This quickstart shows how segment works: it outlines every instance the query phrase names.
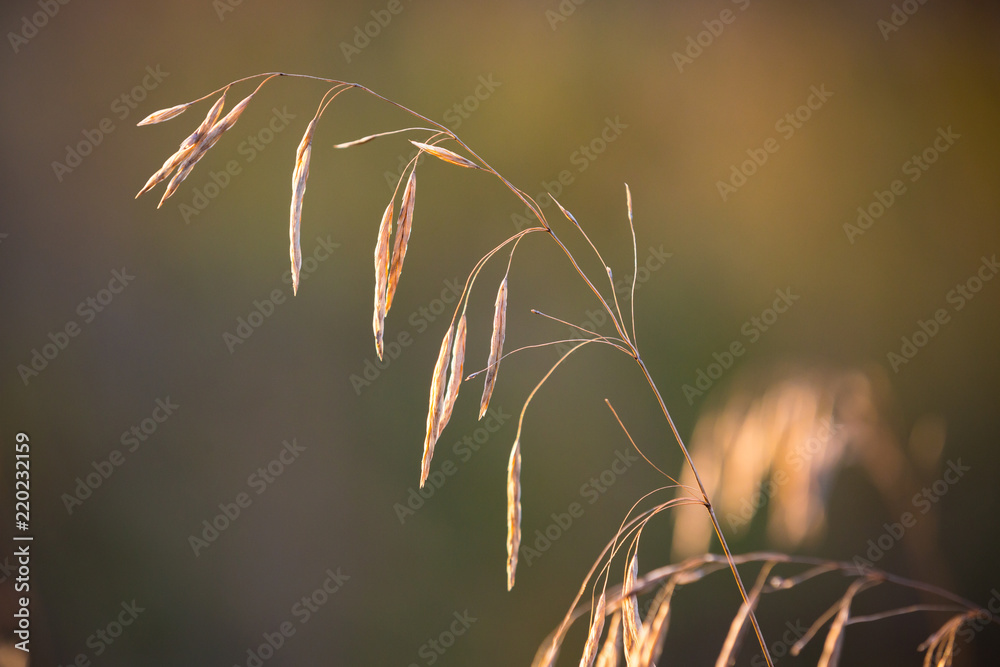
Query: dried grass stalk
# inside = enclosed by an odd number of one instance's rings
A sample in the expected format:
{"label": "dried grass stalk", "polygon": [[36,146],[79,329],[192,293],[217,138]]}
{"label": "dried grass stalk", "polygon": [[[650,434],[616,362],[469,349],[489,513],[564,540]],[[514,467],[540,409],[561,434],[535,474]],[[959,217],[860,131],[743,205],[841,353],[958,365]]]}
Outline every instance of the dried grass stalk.
{"label": "dried grass stalk", "polygon": [[156,124],[169,120],[183,113],[192,103],[187,103],[160,110],[152,113],[137,123],[137,126],[142,126]]}
{"label": "dried grass stalk", "polygon": [[469,168],[478,169],[479,166],[467,159],[447,149],[411,140],[412,144],[421,150],[430,154],[446,162],[459,166]]}
{"label": "dried grass stalk", "polygon": [[619,662],[618,657],[621,645],[622,635],[621,612],[617,611],[613,616],[610,623],[605,641],[597,658],[595,667],[618,667]]}
{"label": "dried grass stalk", "polygon": [[292,197],[290,207],[290,229],[289,227],[291,269],[293,285],[293,295],[297,294],[300,278],[300,274],[302,261],[300,243],[300,228],[302,207],[309,171],[311,152],[311,144],[317,120],[314,118],[309,124],[297,149],[295,164],[292,177]]}
{"label": "dried grass stalk", "polygon": [[386,313],[391,306],[394,294],[397,288],[407,248],[411,230],[415,198],[415,189],[416,185],[415,168],[411,171],[403,196],[390,267],[387,290],[386,305]]}
{"label": "dried grass stalk", "polygon": [[749,604],[742,603],[731,624],[727,636],[716,662],[715,667],[730,667],[735,664],[736,656],[747,627],[747,620],[750,613],[756,611],[762,592],[768,580],[768,576],[776,563],[769,560],[762,568],[753,587],[748,596]]}
{"label": "dried grass stalk", "polygon": [[385,211],[380,225],[376,247],[374,253],[375,281],[373,327],[376,351],[380,360],[383,356],[383,342],[384,324],[386,313],[386,294],[388,277],[389,257],[389,243],[392,229],[393,207],[394,202],[390,201]]}
{"label": "dried grass stalk", "polygon": [[213,105],[198,128],[181,143],[178,150],[166,160],[159,170],[152,175],[136,196],[137,198],[154,187],[169,176],[177,166],[181,164],[192,152],[218,120],[225,102],[226,90]]}
{"label": "dried grass stalk", "polygon": [[[623,631],[624,646],[627,663],[630,667],[634,666],[634,656],[638,656],[639,636],[642,623],[638,610],[637,595],[629,595],[622,601]],[[626,570],[623,585],[623,591],[628,591],[632,589],[638,574],[637,553],[633,553],[629,566]]]}
{"label": "dried grass stalk", "polygon": [[445,380],[450,350],[455,330],[450,327],[442,342],[437,361],[434,368],[430,390],[427,426],[421,468],[420,487],[423,487],[429,474],[429,469],[435,445],[439,435],[439,429],[440,415],[443,407],[445,388]]}
{"label": "dried grass stalk", "polygon": [[479,420],[485,415],[495,385],[499,362],[502,355],[502,350],[505,337],[506,312],[507,304],[507,280],[506,275],[501,284],[496,298],[490,351],[485,379],[484,390],[481,401]]}
{"label": "dried grass stalk", "polygon": [[521,489],[520,480],[521,458],[519,442],[519,437],[513,445],[508,466],[507,489],[507,582],[508,590],[511,590],[515,582],[515,577],[521,538]]}
{"label": "dried grass stalk", "polygon": [[580,667],[592,667],[597,654],[598,645],[603,629],[605,621],[605,610],[606,598],[603,591],[593,612],[593,617],[582,657],[581,656]]}
{"label": "dried grass stalk", "polygon": [[467,325],[465,313],[463,314],[457,327],[450,365],[451,369],[446,396],[439,421],[438,432],[442,432],[450,419],[459,391],[463,376]]}

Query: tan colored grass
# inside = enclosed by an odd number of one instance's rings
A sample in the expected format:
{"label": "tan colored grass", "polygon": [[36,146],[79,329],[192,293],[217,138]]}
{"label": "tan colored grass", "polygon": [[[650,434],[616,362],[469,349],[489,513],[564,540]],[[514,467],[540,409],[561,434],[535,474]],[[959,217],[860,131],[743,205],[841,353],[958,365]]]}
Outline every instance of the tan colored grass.
{"label": "tan colored grass", "polygon": [[507,586],[510,591],[514,585],[521,538],[521,484],[520,480],[521,458],[519,437],[513,445],[508,463],[507,486]]}
{"label": "tan colored grass", "polygon": [[638,667],[654,667],[659,660],[669,624],[672,608],[672,596],[676,586],[676,579],[672,577],[661,590],[653,604],[655,611],[650,621],[643,626],[636,648],[634,657],[629,659],[629,664],[634,664]]}
{"label": "tan colored grass", "polygon": [[[639,640],[642,623],[638,610],[638,604],[637,595],[628,595],[622,602],[623,628],[623,635],[625,654],[629,667],[634,667],[634,661],[638,654]],[[633,553],[625,573],[623,584],[623,591],[633,590],[638,573],[637,553]]]}
{"label": "tan colored grass", "polygon": [[450,327],[442,342],[433,373],[430,391],[427,425],[421,468],[420,487],[423,487],[429,474],[431,460],[434,452],[434,447],[439,435],[440,416],[443,408],[446,387],[445,382],[449,357],[454,334],[454,328]]}
{"label": "tan colored grass", "polygon": [[597,655],[598,646],[605,622],[605,613],[606,597],[603,591],[592,614],[592,621],[580,663],[580,667],[593,667],[594,662]]}
{"label": "tan colored grass", "polygon": [[168,158],[157,172],[150,177],[144,187],[137,193],[136,198],[148,191],[167,178],[195,149],[218,120],[225,102],[226,89],[213,105],[202,122],[191,135],[186,138],[180,145],[177,151]]}
{"label": "tan colored grass", "polygon": [[238,103],[226,116],[214,123],[204,136],[192,148],[190,152],[178,166],[176,172],[169,183],[165,192],[159,203],[158,208],[171,196],[175,193],[180,184],[184,181],[198,161],[210,150],[223,134],[232,128],[245,110],[256,93],[255,91]]}
{"label": "tan colored grass", "polygon": [[296,294],[299,285],[302,260],[300,244],[300,233],[302,206],[309,172],[312,140],[317,121],[315,117],[307,127],[297,149],[295,164],[292,177],[292,197],[290,207],[290,226],[289,230],[291,269],[293,285],[293,295]]}
{"label": "tan colored grass", "polygon": [[454,152],[444,148],[411,140],[412,144],[421,150],[430,154],[444,161],[461,167],[477,169],[480,167],[469,160]]}
{"label": "tan colored grass", "polygon": [[450,419],[463,379],[465,348],[466,344],[467,322],[464,312],[457,326],[450,365],[451,369],[444,405],[439,419],[438,434],[442,432]]}
{"label": "tan colored grass", "polygon": [[373,329],[377,354],[380,361],[383,356],[383,343],[384,325],[386,314],[386,297],[389,269],[389,260],[390,240],[394,207],[391,200],[384,213],[379,227],[378,238],[374,254],[375,280]]}
{"label": "tan colored grass", "polygon": [[156,111],[150,114],[142,120],[137,123],[137,126],[143,126],[161,123],[180,115],[190,107],[193,102],[187,103]]}
{"label": "tan colored grass", "polygon": [[619,663],[618,657],[621,649],[622,635],[621,612],[617,610],[612,617],[604,643],[600,652],[597,658],[595,667],[618,667]]}
{"label": "tan colored grass", "polygon": [[505,276],[498,290],[495,305],[490,351],[479,414],[480,420],[485,415],[494,389],[505,336],[507,299],[507,277]]}
{"label": "tan colored grass", "polygon": [[390,267],[387,290],[386,305],[387,313],[391,305],[400,277],[411,231],[415,198],[416,178],[415,180],[415,166],[411,172],[403,195]]}

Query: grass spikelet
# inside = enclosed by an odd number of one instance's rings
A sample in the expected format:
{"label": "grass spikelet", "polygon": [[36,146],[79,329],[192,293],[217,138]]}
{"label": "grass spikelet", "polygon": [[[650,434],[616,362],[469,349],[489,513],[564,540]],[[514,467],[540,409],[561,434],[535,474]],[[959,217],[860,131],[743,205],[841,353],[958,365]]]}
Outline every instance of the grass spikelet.
{"label": "grass spikelet", "polygon": [[386,313],[386,294],[388,277],[390,240],[393,214],[394,210],[392,201],[390,201],[385,211],[380,225],[376,247],[374,253],[375,281],[373,327],[376,351],[380,360],[383,356],[383,342],[384,324]]}
{"label": "grass spikelet", "polygon": [[621,612],[617,611],[613,616],[610,623],[607,636],[595,663],[595,667],[618,667],[619,662],[618,657],[622,638],[621,627]]}
{"label": "grass spikelet", "polygon": [[515,583],[515,577],[521,538],[521,487],[520,480],[521,458],[519,442],[519,437],[513,445],[508,466],[507,491],[507,586],[510,591]]}
{"label": "grass spikelet", "polygon": [[156,124],[169,120],[183,113],[192,103],[187,103],[156,111],[146,117],[137,123],[137,126],[142,126]]}
{"label": "grass spikelet", "polygon": [[598,644],[602,633],[605,621],[605,610],[606,598],[603,591],[593,612],[593,617],[582,657],[581,656],[580,667],[592,667],[597,655]]}
{"label": "grass spikelet", "polygon": [[[621,603],[624,646],[628,667],[634,666],[633,656],[638,656],[639,636],[642,623],[638,610],[637,595],[629,595]],[[637,553],[633,553],[629,566],[626,570],[623,585],[623,591],[630,591],[634,586],[638,573]]]}
{"label": "grass spikelet", "polygon": [[302,259],[300,245],[300,228],[302,207],[309,171],[312,139],[317,120],[314,118],[308,125],[297,150],[295,164],[292,177],[292,198],[290,206],[290,229],[289,227],[291,269],[293,285],[293,295],[296,295],[299,284]]}
{"label": "grass spikelet", "polygon": [[440,417],[444,402],[445,380],[450,349],[453,341],[454,330],[450,326],[448,332],[444,337],[434,369],[430,390],[427,426],[421,468],[420,486],[422,489],[429,474],[430,463],[433,456],[434,448],[439,435],[439,429]]}
{"label": "grass spikelet", "polygon": [[386,312],[391,306],[393,297],[398,285],[411,231],[414,206],[416,181],[414,168],[411,172],[403,195],[389,272],[386,301]]}
{"label": "grass spikelet", "polygon": [[457,327],[450,365],[451,369],[445,400],[439,420],[438,431],[439,435],[443,431],[449,420],[455,404],[463,378],[467,323],[464,312]]}
{"label": "grass spikelet", "polygon": [[196,141],[187,157],[180,164],[158,205],[159,209],[167,199],[174,194],[181,183],[189,174],[195,165],[214,145],[223,134],[234,126],[256,93],[255,91],[238,103],[226,116],[214,123],[202,138]]}
{"label": "grass spikelet", "polygon": [[447,149],[411,140],[412,144],[421,150],[430,154],[446,162],[459,166],[467,168],[479,169],[479,166],[464,157]]}
{"label": "grass spikelet", "polygon": [[493,392],[505,337],[506,312],[507,304],[507,277],[505,276],[499,288],[496,300],[490,351],[479,415],[480,420],[487,411],[490,399]]}
{"label": "grass spikelet", "polygon": [[225,89],[219,99],[215,102],[198,128],[181,143],[178,150],[166,160],[159,170],[152,175],[142,189],[137,193],[136,198],[140,196],[168,177],[191,153],[205,136],[210,128],[218,121],[225,102],[226,93]]}

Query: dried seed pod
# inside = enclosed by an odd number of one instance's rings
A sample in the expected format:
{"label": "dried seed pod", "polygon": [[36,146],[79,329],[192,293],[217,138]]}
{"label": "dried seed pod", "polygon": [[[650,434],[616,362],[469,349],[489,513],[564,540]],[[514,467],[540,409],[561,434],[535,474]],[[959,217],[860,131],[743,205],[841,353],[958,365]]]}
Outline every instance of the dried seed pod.
{"label": "dried seed pod", "polygon": [[438,427],[440,422],[440,417],[444,402],[445,386],[445,380],[450,349],[453,341],[454,329],[450,327],[442,342],[437,361],[435,365],[431,383],[425,440],[421,468],[420,487],[422,488],[429,474],[429,469],[435,445],[439,435]]}
{"label": "dried seed pod", "polygon": [[508,466],[507,489],[507,582],[508,590],[512,589],[515,582],[516,569],[521,538],[521,492],[520,477],[521,459],[519,439],[516,439],[511,452]]}
{"label": "dried seed pod", "polygon": [[403,196],[389,273],[386,302],[386,309],[387,313],[391,306],[398,283],[408,245],[412,224],[416,185],[414,168],[410,174]]}
{"label": "dried seed pod", "polygon": [[301,268],[300,229],[302,205],[308,177],[311,154],[311,143],[317,120],[314,118],[308,125],[297,150],[295,164],[292,177],[292,198],[290,208],[290,229],[289,227],[291,268],[293,287],[293,295],[297,294]]}
{"label": "dried seed pod", "polygon": [[373,326],[376,350],[380,361],[383,356],[383,342],[384,324],[386,313],[386,295],[389,265],[389,244],[392,228],[393,204],[391,200],[385,211],[380,225],[377,244],[374,253],[375,283]]}
{"label": "dried seed pod", "polygon": [[507,299],[507,280],[506,275],[501,284],[496,298],[490,352],[479,416],[480,419],[485,415],[493,392],[505,337],[505,330]]}
{"label": "dried seed pod", "polygon": [[478,169],[478,165],[452,151],[440,147],[411,140],[412,144],[421,150],[430,154],[442,160],[462,167]]}

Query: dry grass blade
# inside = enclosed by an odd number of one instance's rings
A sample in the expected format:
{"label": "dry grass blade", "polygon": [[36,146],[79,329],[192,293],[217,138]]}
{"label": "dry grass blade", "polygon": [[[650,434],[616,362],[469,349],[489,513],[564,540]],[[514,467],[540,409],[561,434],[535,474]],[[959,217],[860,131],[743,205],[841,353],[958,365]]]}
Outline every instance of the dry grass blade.
{"label": "dry grass blade", "polygon": [[421,468],[420,486],[422,489],[429,474],[430,463],[433,456],[434,448],[439,435],[438,427],[443,406],[445,389],[445,380],[450,350],[455,330],[450,327],[442,342],[437,361],[434,368],[430,390],[427,426]]}
{"label": "dry grass blade", "polygon": [[300,230],[302,206],[308,177],[311,154],[311,144],[317,121],[315,117],[308,125],[297,150],[295,164],[292,177],[292,197],[290,207],[290,225],[289,229],[291,270],[293,285],[293,295],[297,295],[302,261],[300,243]]}
{"label": "dry grass blade", "polygon": [[438,431],[440,435],[449,421],[455,404],[463,378],[467,323],[465,314],[463,314],[457,327],[450,365],[451,369],[445,400],[439,420]]}
{"label": "dry grass blade", "polygon": [[596,662],[595,667],[618,667],[619,662],[618,657],[621,644],[621,612],[619,611],[612,617],[606,638]]}
{"label": "dry grass blade", "polygon": [[170,197],[189,174],[195,165],[214,145],[223,134],[234,126],[257,91],[255,91],[238,103],[226,116],[214,123],[204,136],[194,144],[190,152],[179,165],[164,194],[159,203],[158,208]]}
{"label": "dry grass blade", "polygon": [[[624,646],[627,664],[631,667],[634,665],[634,659],[638,656],[639,638],[642,622],[638,610],[637,595],[629,595],[622,601],[621,610],[623,617],[623,626]],[[632,555],[629,566],[626,570],[622,590],[629,591],[633,589],[638,573],[637,552]]]}
{"label": "dry grass blade", "polygon": [[605,621],[605,610],[606,598],[603,591],[593,612],[593,619],[589,631],[583,654],[580,663],[580,667],[593,667],[594,662],[597,655],[598,644],[602,633]]}
{"label": "dry grass blade", "polygon": [[217,99],[198,128],[181,143],[178,150],[166,160],[159,170],[150,177],[144,187],[137,193],[136,198],[140,196],[168,177],[173,171],[178,166],[190,155],[205,136],[210,128],[218,121],[226,99],[226,91]]}
{"label": "dry grass blade", "polygon": [[715,667],[731,667],[735,662],[736,654],[738,650],[743,636],[747,627],[746,622],[750,612],[755,611],[768,576],[776,563],[771,560],[763,565],[755,584],[749,593],[748,603],[742,604],[732,622],[725,641],[716,663]]}
{"label": "dry grass blade", "polygon": [[156,111],[146,117],[137,123],[137,126],[142,126],[160,123],[171,119],[183,113],[192,103],[187,103]]}
{"label": "dry grass blade", "polygon": [[[507,489],[507,582],[508,590],[511,590],[515,582],[516,569],[521,538],[521,489],[520,480],[521,458],[519,442],[519,437],[513,445],[508,466]],[[557,643],[553,641],[553,647],[557,647]]]}
{"label": "dry grass blade", "polygon": [[479,166],[467,159],[447,149],[411,140],[412,144],[421,150],[430,154],[446,162],[459,166],[468,168],[479,169]]}
{"label": "dry grass blade", "polygon": [[376,351],[380,361],[383,356],[383,342],[384,324],[386,313],[386,297],[389,263],[389,245],[392,228],[393,208],[393,202],[390,201],[385,211],[380,225],[376,247],[374,253],[375,281],[373,327]]}
{"label": "dry grass blade", "polygon": [[407,248],[411,230],[415,198],[415,189],[416,185],[415,168],[411,171],[403,196],[391,262],[387,289],[386,306],[387,313],[391,306],[394,294],[397,288]]}
{"label": "dry grass blade", "polygon": [[655,666],[660,656],[670,620],[672,595],[676,587],[676,579],[671,578],[661,590],[654,602],[656,611],[651,621],[643,627],[642,634],[638,643],[637,658],[634,662],[639,667],[651,667]]}
{"label": "dry grass blade", "polygon": [[490,350],[487,370],[481,402],[479,417],[480,420],[486,413],[494,388],[505,336],[506,313],[507,303],[507,280],[506,275],[499,288],[496,299]]}

